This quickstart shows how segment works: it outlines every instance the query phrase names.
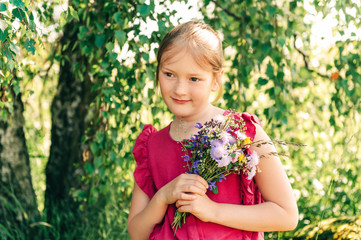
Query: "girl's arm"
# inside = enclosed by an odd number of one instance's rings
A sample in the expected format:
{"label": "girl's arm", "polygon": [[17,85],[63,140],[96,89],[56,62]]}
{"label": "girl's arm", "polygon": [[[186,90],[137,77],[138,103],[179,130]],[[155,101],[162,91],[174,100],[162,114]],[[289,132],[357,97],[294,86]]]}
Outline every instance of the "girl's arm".
{"label": "girl's arm", "polygon": [[128,232],[132,240],[147,239],[152,231],[155,225],[161,222],[167,210],[169,204],[175,203],[178,199],[183,200],[194,200],[198,196],[204,196],[207,190],[208,186],[207,182],[202,178],[197,175],[191,174],[182,174],[164,186],[156,192],[151,200],[148,195],[143,192],[139,186],[135,183],[134,186],[130,210],[128,220]]}
{"label": "girl's arm", "polygon": [[152,199],[151,199],[144,193],[135,182],[133,192],[128,220],[128,231],[131,239],[147,239],[151,232],[154,226],[162,220],[167,209],[168,205],[162,202],[156,193]]}
{"label": "girl's arm", "polygon": [[[294,229],[298,221],[298,211],[296,201],[293,194],[292,188],[280,160],[278,156],[269,155],[270,152],[276,152],[273,145],[266,144],[259,148],[255,147],[251,148],[261,155],[266,155],[266,157],[260,159],[259,168],[261,172],[258,172],[254,178],[264,199],[264,203],[253,205],[238,205],[217,203],[212,201],[206,196],[197,196],[197,199],[192,201],[178,201],[177,205],[179,212],[190,212],[202,220],[212,222],[234,228],[250,231],[285,231]],[[254,141],[270,141],[270,139],[259,125],[255,124],[257,127],[256,135]]]}

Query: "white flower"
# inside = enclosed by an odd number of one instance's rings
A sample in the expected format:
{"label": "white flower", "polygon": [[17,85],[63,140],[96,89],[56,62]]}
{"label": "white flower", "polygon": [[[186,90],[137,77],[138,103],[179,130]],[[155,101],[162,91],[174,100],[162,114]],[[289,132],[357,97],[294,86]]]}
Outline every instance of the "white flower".
{"label": "white flower", "polygon": [[237,136],[238,139],[244,140],[247,136],[242,132],[238,130],[238,131],[235,132]]}
{"label": "white flower", "polygon": [[253,151],[251,155],[247,158],[250,160],[247,164],[247,167],[250,168],[254,168],[258,165],[259,161],[259,157],[256,151]]}
{"label": "white flower", "polygon": [[218,163],[218,167],[224,167],[228,165],[232,160],[232,157],[228,156],[229,155],[225,155],[218,161],[217,161]]}
{"label": "white flower", "polygon": [[255,175],[256,173],[256,168],[252,168],[248,175],[247,179],[251,180]]}

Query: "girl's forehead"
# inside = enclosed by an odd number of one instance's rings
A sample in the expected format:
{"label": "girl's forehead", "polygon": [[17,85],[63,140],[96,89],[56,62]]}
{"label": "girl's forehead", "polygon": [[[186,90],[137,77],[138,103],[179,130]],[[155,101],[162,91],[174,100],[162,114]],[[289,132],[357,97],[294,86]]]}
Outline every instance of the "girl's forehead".
{"label": "girl's forehead", "polygon": [[196,68],[200,70],[207,71],[211,71],[212,68],[205,58],[200,56],[197,57],[197,55],[191,52],[191,49],[176,47],[171,47],[171,48],[164,52],[161,59],[161,67],[170,66],[175,66],[179,63],[182,62],[188,65],[192,65],[192,68]]}

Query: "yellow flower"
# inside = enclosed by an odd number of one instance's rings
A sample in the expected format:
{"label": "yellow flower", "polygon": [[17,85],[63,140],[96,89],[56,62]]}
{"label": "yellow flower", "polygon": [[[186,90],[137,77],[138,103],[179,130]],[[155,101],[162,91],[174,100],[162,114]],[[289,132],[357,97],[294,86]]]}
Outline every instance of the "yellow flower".
{"label": "yellow flower", "polygon": [[240,154],[242,155],[239,155],[238,159],[239,163],[244,164],[245,164],[246,158],[244,154]]}
{"label": "yellow flower", "polygon": [[244,142],[246,145],[250,145],[252,142],[250,139],[250,137],[246,137],[244,140]]}

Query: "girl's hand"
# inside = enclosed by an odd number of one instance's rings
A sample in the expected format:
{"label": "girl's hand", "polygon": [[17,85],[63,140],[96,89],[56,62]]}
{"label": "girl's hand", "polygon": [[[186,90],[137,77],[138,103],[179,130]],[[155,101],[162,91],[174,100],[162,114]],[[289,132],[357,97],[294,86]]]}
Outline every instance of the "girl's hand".
{"label": "girl's hand", "polygon": [[213,201],[206,195],[205,194],[201,196],[196,194],[194,200],[178,200],[176,203],[176,208],[177,206],[179,212],[188,212],[192,214],[199,219],[205,222],[209,222],[212,218],[212,214],[216,212],[214,210],[215,208],[217,203]]}
{"label": "girl's hand", "polygon": [[204,196],[208,188],[207,182],[201,177],[195,174],[181,174],[173,180],[164,186],[158,191],[163,200],[167,204],[172,204],[179,200],[192,200],[196,199],[196,195]]}

